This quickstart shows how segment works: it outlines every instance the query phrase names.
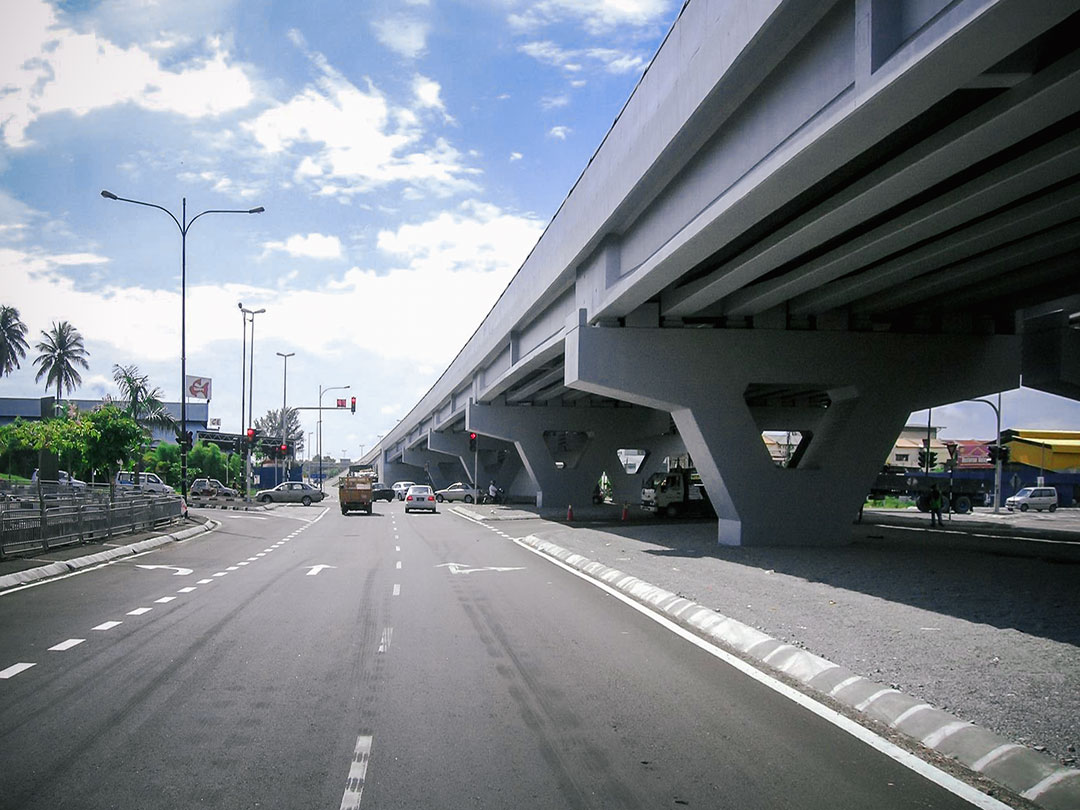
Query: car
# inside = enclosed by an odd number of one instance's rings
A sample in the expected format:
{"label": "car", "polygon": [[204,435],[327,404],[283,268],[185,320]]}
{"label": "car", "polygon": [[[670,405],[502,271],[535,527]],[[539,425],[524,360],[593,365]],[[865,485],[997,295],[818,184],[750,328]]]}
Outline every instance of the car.
{"label": "car", "polygon": [[174,493],[174,488],[165,483],[157,474],[150,472],[142,472],[138,474],[138,483],[136,483],[136,473],[131,471],[119,471],[115,480],[116,486],[136,488],[149,492],[168,494]]}
{"label": "car", "polygon": [[408,489],[415,484],[411,481],[399,481],[392,484],[392,489],[398,500],[404,500]]}
{"label": "car", "polygon": [[293,481],[286,481],[273,488],[258,491],[255,496],[256,500],[265,503],[275,502],[284,503],[302,503],[305,507],[314,502],[319,502],[325,497],[326,493],[306,483]]}
{"label": "car", "polygon": [[455,482],[448,487],[434,492],[437,502],[449,501],[451,502],[460,500],[470,504],[474,502],[478,499],[478,492],[476,488],[462,482]]}
{"label": "car", "polygon": [[433,512],[437,511],[435,495],[430,486],[424,485],[414,485],[409,487],[405,494],[404,500],[406,513],[416,510],[424,510]]}
{"label": "car", "polygon": [[382,482],[372,482],[372,501],[383,500],[389,502],[393,501],[397,494],[390,485]]}
{"label": "car", "polygon": [[[86,482],[80,480],[70,475],[67,471],[59,470],[57,481],[61,486],[70,487],[74,489],[83,489],[87,486]],[[32,472],[31,481],[36,483],[38,480],[38,468]],[[47,481],[43,479],[42,483],[54,483],[51,481]]]}
{"label": "car", "polygon": [[1047,508],[1051,513],[1056,510],[1058,503],[1058,494],[1056,489],[1052,487],[1025,487],[1006,500],[1006,508],[1010,511],[1017,509],[1022,512],[1034,509],[1041,511]]}
{"label": "car", "polygon": [[219,480],[211,478],[197,478],[192,483],[189,489],[189,495],[193,498],[199,497],[202,498],[212,497],[233,498],[237,497],[237,491],[222,484]]}

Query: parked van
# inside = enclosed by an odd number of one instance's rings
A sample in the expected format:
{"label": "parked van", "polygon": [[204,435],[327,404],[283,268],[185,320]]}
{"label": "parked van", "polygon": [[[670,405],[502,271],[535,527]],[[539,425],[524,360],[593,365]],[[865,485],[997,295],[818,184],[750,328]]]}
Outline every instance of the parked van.
{"label": "parked van", "polygon": [[129,471],[121,471],[117,473],[115,482],[117,486],[130,487],[138,487],[143,491],[169,494],[174,492],[173,488],[165,483],[157,474],[150,472],[139,473],[138,481],[136,485],[136,473]]}
{"label": "parked van", "polygon": [[1047,509],[1052,512],[1056,510],[1058,503],[1058,494],[1056,489],[1052,487],[1025,487],[1006,500],[1006,508],[1011,511],[1018,509],[1023,512],[1033,509],[1040,511]]}

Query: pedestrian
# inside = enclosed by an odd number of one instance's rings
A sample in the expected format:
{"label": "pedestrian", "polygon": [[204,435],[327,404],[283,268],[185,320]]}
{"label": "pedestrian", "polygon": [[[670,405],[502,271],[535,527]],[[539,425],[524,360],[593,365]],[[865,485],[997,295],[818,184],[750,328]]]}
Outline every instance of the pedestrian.
{"label": "pedestrian", "polygon": [[935,526],[935,520],[937,526],[943,527],[942,514],[943,503],[944,497],[935,483],[930,491],[929,500],[929,508],[931,516],[931,526]]}
{"label": "pedestrian", "polygon": [[497,501],[498,489],[495,484],[495,483],[492,479],[489,484],[488,493],[491,502],[496,503]]}

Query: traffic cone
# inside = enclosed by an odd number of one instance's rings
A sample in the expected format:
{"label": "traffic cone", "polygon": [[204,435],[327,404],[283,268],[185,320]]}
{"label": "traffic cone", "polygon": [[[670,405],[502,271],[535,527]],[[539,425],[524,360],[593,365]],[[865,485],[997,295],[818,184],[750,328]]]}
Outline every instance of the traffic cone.
{"label": "traffic cone", "polygon": [[567,522],[572,522],[574,518],[573,515],[573,509],[572,505],[568,505],[567,516],[566,518]]}

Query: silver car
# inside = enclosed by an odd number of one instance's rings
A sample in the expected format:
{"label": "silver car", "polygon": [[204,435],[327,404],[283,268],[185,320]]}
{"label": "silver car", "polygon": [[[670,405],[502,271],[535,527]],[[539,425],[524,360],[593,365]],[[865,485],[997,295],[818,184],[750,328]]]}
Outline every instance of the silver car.
{"label": "silver car", "polygon": [[414,510],[429,511],[433,513],[437,512],[435,495],[430,486],[422,485],[414,485],[409,487],[404,497],[405,507],[404,511],[407,513]]}
{"label": "silver car", "polygon": [[435,492],[436,502],[451,501],[463,501],[470,504],[474,502],[478,499],[478,492],[476,488],[462,482],[455,482],[448,487]]}
{"label": "silver car", "polygon": [[287,481],[273,488],[257,491],[255,499],[264,503],[276,502],[283,503],[301,503],[305,506],[309,506],[314,502],[319,502],[325,497],[326,493],[306,483]]}

